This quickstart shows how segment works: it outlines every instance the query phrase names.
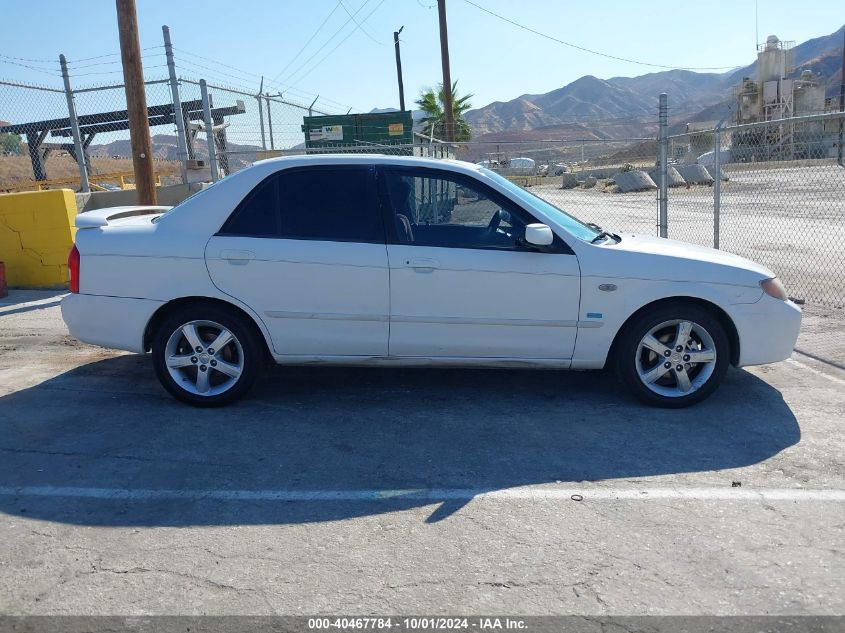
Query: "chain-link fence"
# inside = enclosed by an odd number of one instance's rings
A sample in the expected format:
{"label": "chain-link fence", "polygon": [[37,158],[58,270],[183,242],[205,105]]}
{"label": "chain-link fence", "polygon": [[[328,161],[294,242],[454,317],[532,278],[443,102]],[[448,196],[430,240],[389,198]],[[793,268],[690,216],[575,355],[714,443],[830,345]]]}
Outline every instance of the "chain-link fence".
{"label": "chain-link fence", "polygon": [[769,266],[781,277],[792,295],[803,300],[841,308],[845,302],[845,248],[845,169],[842,161],[840,127],[845,119],[840,112],[696,131],[669,138],[670,170],[677,170],[684,180],[683,185],[668,189],[669,237],[715,247],[739,254]]}
{"label": "chain-link fence", "polygon": [[[7,192],[64,187],[79,190],[84,188],[77,146],[78,141],[83,156],[89,188],[93,191],[132,187],[134,179],[124,85],[95,85],[72,90],[73,111],[69,107],[66,91],[55,88],[0,81],[0,192]],[[154,170],[159,184],[177,183],[180,169],[177,157],[168,151],[168,135],[172,134],[172,103],[167,79],[146,81],[146,95],[150,116],[150,130],[154,140]],[[75,136],[74,126],[78,131],[78,140]]]}
{"label": "chain-link fence", "polygon": [[[132,187],[133,170],[125,89],[122,83],[71,88],[73,110],[69,107],[67,91],[58,88],[4,81],[0,81],[0,192],[65,187],[81,190],[85,189],[76,148],[75,126],[91,190]],[[214,178],[209,163],[214,163],[220,178],[252,163],[266,151],[289,150],[303,144],[302,123],[304,115],[329,113],[266,94],[252,94],[236,88],[207,83],[205,101],[200,81],[188,78],[156,79],[145,82],[155,174],[159,184],[170,184],[187,180],[209,180]],[[211,129],[213,156],[209,154],[207,127]],[[179,98],[175,104],[173,85]],[[180,176],[184,163],[188,172]]]}

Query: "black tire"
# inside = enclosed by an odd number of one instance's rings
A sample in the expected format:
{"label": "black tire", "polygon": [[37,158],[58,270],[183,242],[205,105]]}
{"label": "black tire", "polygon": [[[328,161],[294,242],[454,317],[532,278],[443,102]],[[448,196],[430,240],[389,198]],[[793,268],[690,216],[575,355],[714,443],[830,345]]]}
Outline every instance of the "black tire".
{"label": "black tire", "polygon": [[[693,405],[709,397],[720,385],[730,365],[730,342],[725,330],[713,312],[701,306],[690,303],[680,302],[676,304],[663,304],[645,312],[633,319],[623,327],[614,350],[613,367],[621,383],[637,398],[650,405],[667,408],[681,408]],[[640,376],[640,367],[646,362],[655,363],[643,368],[650,369],[665,361],[671,365],[671,358],[656,360],[659,356],[639,347],[640,343],[647,334],[662,324],[677,320],[690,322],[703,329],[712,340],[716,358],[710,374],[706,377],[705,362],[690,367],[681,362],[692,385],[688,394],[671,396],[655,392],[654,387],[668,391],[672,390],[671,383],[675,382],[677,394],[683,393],[677,389],[677,374],[672,368],[650,388]],[[700,339],[703,335],[696,334],[693,338]],[[667,383],[666,387],[661,387],[660,382]],[[677,350],[669,349],[672,354]]]}
{"label": "black tire", "polygon": [[[178,400],[197,407],[216,407],[228,405],[244,396],[252,386],[264,362],[263,342],[258,339],[253,325],[237,312],[218,305],[207,303],[201,303],[176,310],[162,321],[153,336],[152,345],[152,356],[155,372],[163,387]],[[212,342],[216,329],[208,323],[221,326],[233,334],[233,341],[225,345],[213,355],[209,354],[207,347],[203,347],[203,352],[190,359],[195,363],[173,371],[180,377],[178,381],[172,374],[166,360],[169,355],[167,348],[172,336],[182,343],[173,343],[179,356],[191,351],[182,328],[194,322],[200,322],[194,326],[203,346]],[[191,391],[191,380],[198,387],[197,377],[203,367],[211,384],[207,395]],[[225,361],[230,361],[230,367],[240,367],[240,374],[235,378],[219,370]],[[203,359],[209,364],[201,364]]]}

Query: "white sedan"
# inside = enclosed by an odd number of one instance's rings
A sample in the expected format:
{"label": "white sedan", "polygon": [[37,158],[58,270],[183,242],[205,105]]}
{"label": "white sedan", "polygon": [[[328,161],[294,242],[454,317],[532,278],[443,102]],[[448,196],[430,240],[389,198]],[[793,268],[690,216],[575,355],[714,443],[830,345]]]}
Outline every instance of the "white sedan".
{"label": "white sedan", "polygon": [[263,161],[226,178],[174,207],[123,207],[78,214],[76,244],[70,255],[71,294],[62,301],[62,313],[72,335],[84,342],[141,353],[151,350],[154,368],[167,392],[199,407],[227,404],[246,394],[267,359],[283,364],[525,367],[587,370],[612,367],[628,390],[650,404],[672,407],[690,406],[712,394],[731,365],[748,366],[789,358],[800,329],[801,314],[771,270],[722,251],[654,237],[610,233],[582,222],[487,169],[464,162],[368,155],[290,157]]}

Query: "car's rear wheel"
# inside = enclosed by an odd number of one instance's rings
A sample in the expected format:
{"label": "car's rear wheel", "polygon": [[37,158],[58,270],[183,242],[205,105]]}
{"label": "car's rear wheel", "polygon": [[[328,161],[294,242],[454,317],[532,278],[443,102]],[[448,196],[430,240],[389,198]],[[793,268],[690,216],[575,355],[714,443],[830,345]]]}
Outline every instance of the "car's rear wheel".
{"label": "car's rear wheel", "polygon": [[260,347],[253,330],[243,317],[218,306],[207,305],[200,307],[182,309],[165,318],[155,333],[152,344],[153,363],[159,380],[168,392],[178,399],[191,405],[209,407],[226,405],[242,397],[255,382],[261,358]]}
{"label": "car's rear wheel", "polygon": [[633,394],[646,403],[662,407],[677,408],[689,406],[703,400],[713,393],[722,381],[730,363],[730,342],[721,323],[709,310],[693,304],[659,306],[637,317],[623,329],[615,351],[615,368],[620,380]]}

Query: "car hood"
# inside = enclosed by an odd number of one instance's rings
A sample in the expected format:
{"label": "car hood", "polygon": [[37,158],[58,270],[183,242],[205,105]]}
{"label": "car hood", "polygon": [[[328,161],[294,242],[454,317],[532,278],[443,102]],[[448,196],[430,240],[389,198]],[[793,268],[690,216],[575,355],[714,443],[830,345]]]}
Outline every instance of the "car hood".
{"label": "car hood", "polygon": [[620,264],[625,276],[632,277],[686,281],[701,281],[754,286],[764,279],[776,276],[771,270],[760,264],[728,252],[675,240],[635,234],[621,234],[622,240],[618,243],[608,242],[600,248],[605,260],[608,254],[618,272]]}

